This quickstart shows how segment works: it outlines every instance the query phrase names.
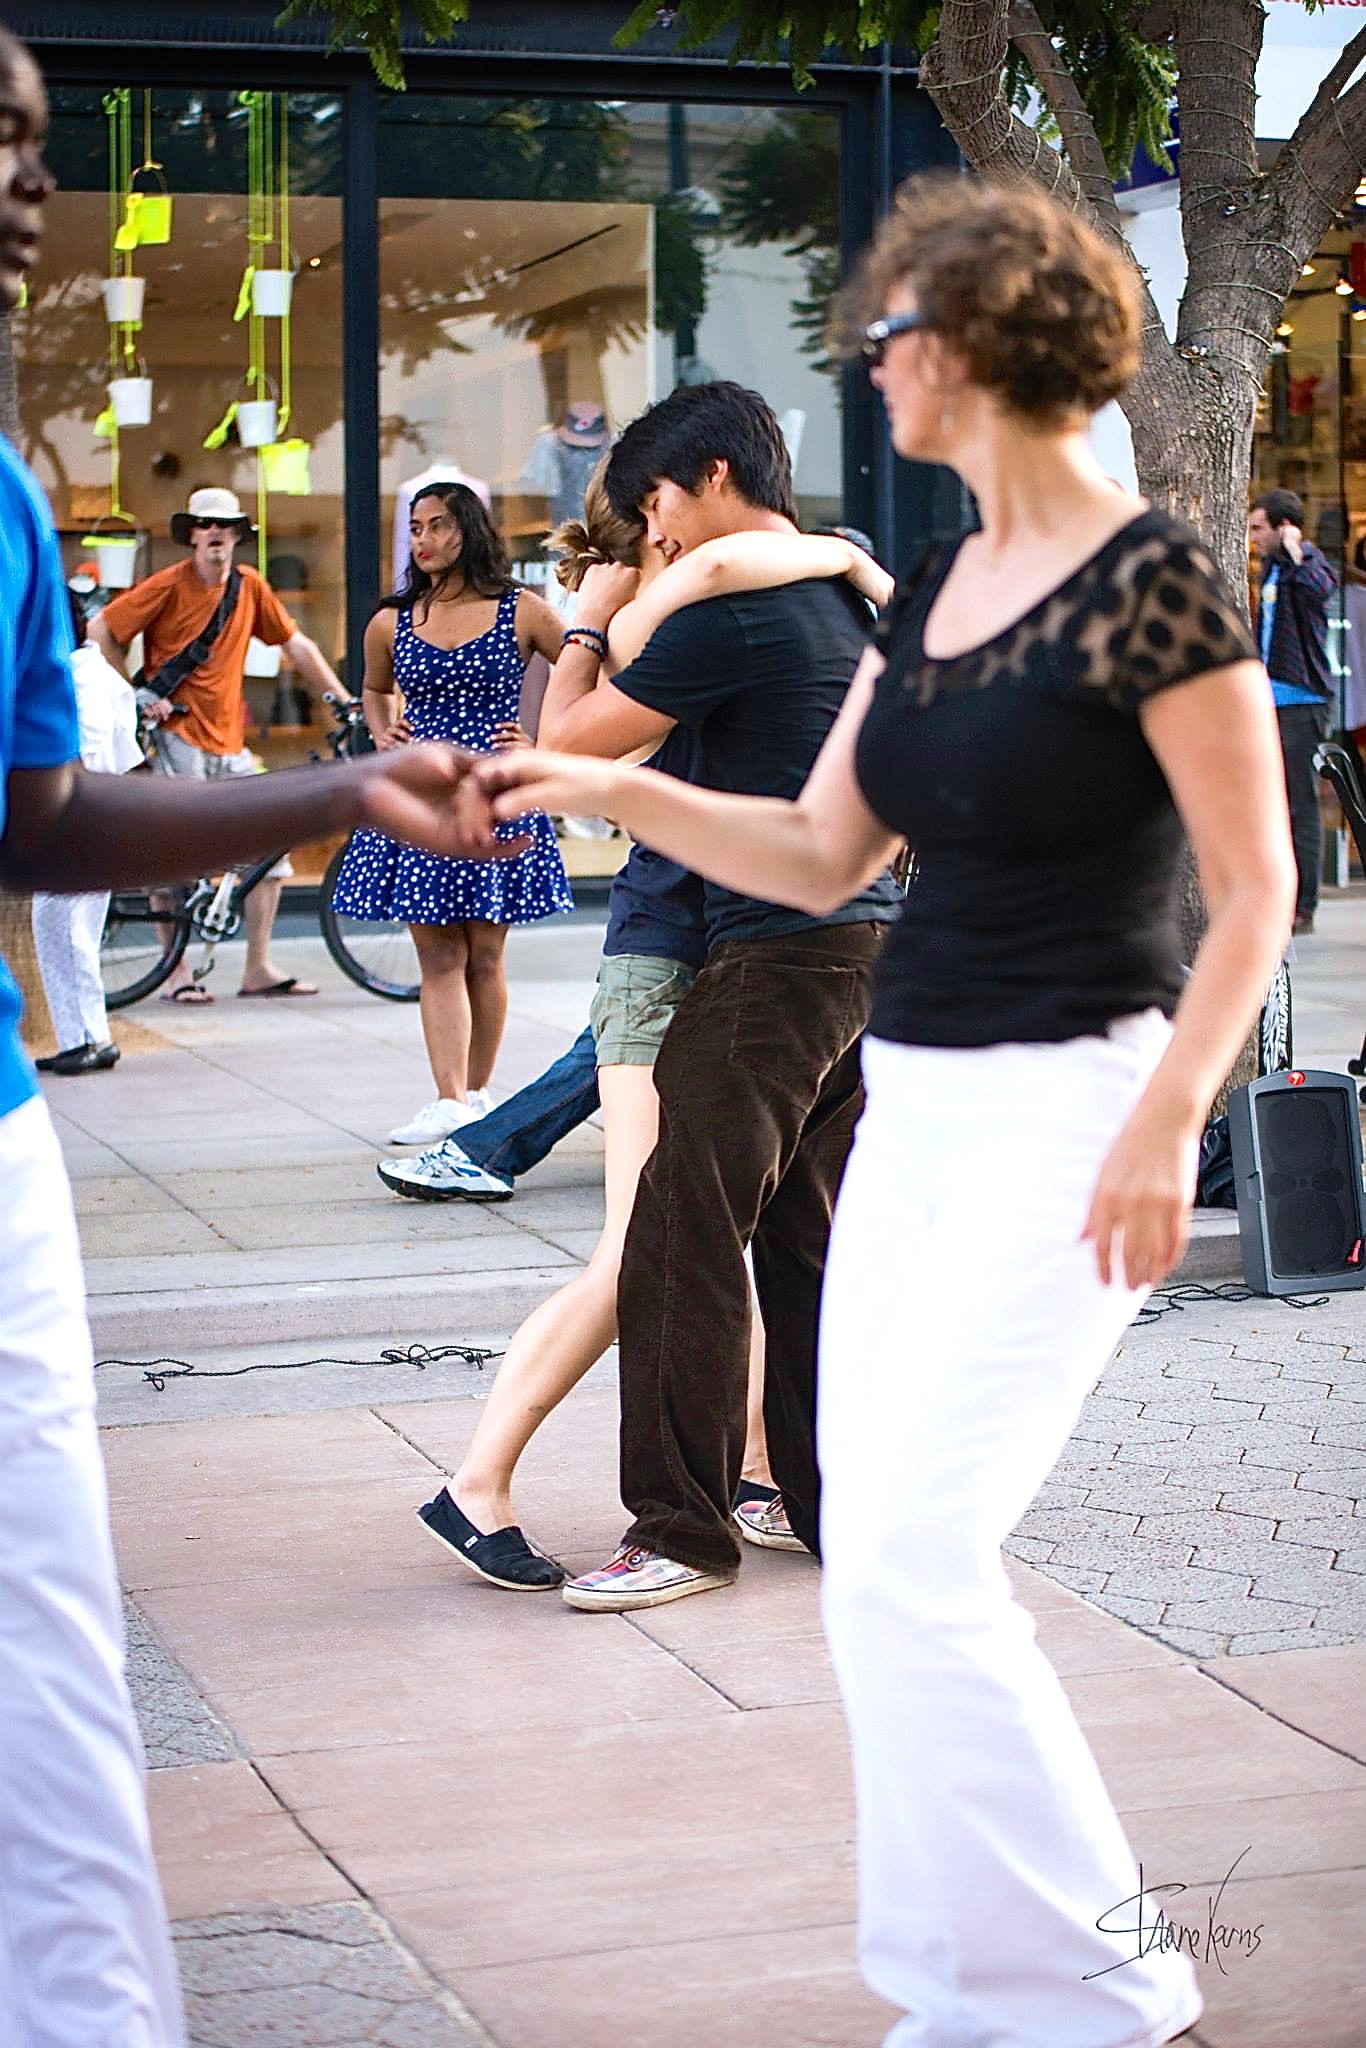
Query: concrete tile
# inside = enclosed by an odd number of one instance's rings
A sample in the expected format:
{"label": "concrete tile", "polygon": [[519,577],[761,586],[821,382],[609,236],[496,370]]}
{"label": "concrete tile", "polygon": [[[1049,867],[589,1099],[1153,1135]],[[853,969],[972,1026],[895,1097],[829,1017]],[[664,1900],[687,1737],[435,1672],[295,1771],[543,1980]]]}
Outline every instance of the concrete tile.
{"label": "concrete tile", "polygon": [[[1234,1881],[1221,1896],[1217,1918],[1227,1928],[1260,1929],[1258,1950],[1252,1956],[1225,1948],[1222,1973],[1216,1960],[1199,1961],[1198,1975],[1207,2006],[1198,2033],[1210,2048],[1303,2048],[1308,2038],[1315,2048],[1361,2048],[1363,2004],[1362,1954],[1366,1951],[1366,1888],[1359,1871],[1347,1871]],[[1208,1913],[1204,1899],[1191,1919],[1204,1933]]]}
{"label": "concrete tile", "polygon": [[[416,1490],[435,1477],[429,1462],[367,1408],[336,1409],[310,1415],[263,1418],[216,1417],[210,1421],[165,1423],[157,1428],[107,1428],[102,1437],[110,1494],[117,1509],[148,1500],[238,1500],[245,1494],[255,1497],[258,1515],[262,1496],[335,1487],[341,1490],[356,1481],[407,1480]],[[344,1524],[345,1510],[340,1495],[332,1503],[313,1499],[310,1512]]]}
{"label": "concrete tile", "polygon": [[146,1785],[154,1847],[169,1918],[195,1918],[256,1905],[296,1906],[353,1898],[355,1890],[313,1845],[245,1761],[163,1769],[150,1774]]}
{"label": "concrete tile", "polygon": [[[342,1205],[343,1227],[350,1242],[368,1246],[436,1243],[451,1247],[471,1239],[506,1235],[509,1225],[500,1205],[483,1206],[472,1203],[431,1205],[396,1197],[369,1173],[366,1177],[365,1196]],[[203,1212],[219,1236],[219,1249],[225,1243],[245,1251],[271,1251],[285,1247],[334,1245],[338,1236],[338,1219],[331,1207],[265,1206],[206,1208]]]}
{"label": "concrete tile", "polygon": [[630,2048],[751,2048],[754,2041],[781,2041],[788,2048],[843,2048],[881,2038],[898,2014],[864,1988],[854,1960],[852,1928],[822,1924],[808,1928],[654,1946],[545,1962],[532,1972],[515,1966],[461,1971],[453,1980],[457,1993],[503,2048]]}
{"label": "concrete tile", "polygon": [[78,1218],[81,1250],[87,1270],[101,1262],[116,1262],[123,1259],[142,1260],[150,1254],[169,1255],[176,1263],[195,1256],[221,1254],[232,1249],[232,1242],[203,1219],[171,1203],[167,1212],[139,1210],[118,1213],[108,1209],[83,1214]]}
{"label": "concrete tile", "polygon": [[[832,1703],[742,1713],[708,1713],[669,1721],[566,1727],[551,1744],[542,1731],[504,1727],[470,1745],[453,1711],[440,1740],[273,1758],[259,1766],[272,1788],[369,1896],[430,1890],[433,1870],[467,1834],[472,1813],[479,1816],[479,1874],[485,1882],[614,1866],[622,1878],[645,1863],[710,1854],[718,1839],[745,1839],[745,1855],[762,1860],[795,1844],[850,1836],[852,1799],[843,1715]],[[626,1627],[611,1616],[580,1616],[585,1627]]]}
{"label": "concrete tile", "polygon": [[1109,1671],[1129,1671],[1179,1663],[1176,1653],[1112,1615],[1079,1601],[1072,1608],[1045,1612],[1038,1617],[1037,1640],[1056,1672],[1065,1679]]}
{"label": "concrete tile", "polygon": [[[1212,1662],[1204,1667],[1213,1677],[1282,1722],[1366,1764],[1366,1642],[1349,1647],[1296,1650]],[[1362,1830],[1362,1862],[1366,1865],[1366,1829]]]}
{"label": "concrete tile", "polygon": [[388,1748],[429,1737],[434,1720],[449,1714],[464,1740],[472,1743],[512,1725],[552,1741],[563,1727],[620,1726],[732,1714],[737,1710],[706,1669],[691,1669],[645,1638],[610,1629],[590,1643],[586,1630],[556,1644],[552,1660],[515,1650],[472,1655],[457,1631],[418,1633],[388,1658],[377,1655],[362,1626],[348,1643],[318,1644],[308,1667],[270,1685],[216,1687],[204,1678],[203,1688],[246,1752],[258,1759],[378,1746]]}
{"label": "concrete tile", "polygon": [[1358,1869],[1366,1866],[1366,1788],[1283,1795],[1269,1786],[1262,1795],[1153,1808],[1127,1807],[1121,1812],[1135,1855],[1143,1860],[1146,1885],[1180,1882],[1200,1891],[1224,1878],[1240,1857],[1235,1873],[1240,1880],[1317,1871]]}
{"label": "concrete tile", "polygon": [[161,1186],[178,1202],[202,1215],[223,1208],[275,1208],[294,1205],[308,1210],[329,1211],[338,1206],[372,1202],[382,1185],[375,1178],[376,1152],[350,1143],[346,1161],[324,1161],[288,1166],[266,1166],[259,1163],[233,1169],[217,1163],[168,1172],[161,1176]]}
{"label": "concrete tile", "polygon": [[437,1890],[380,1897],[375,1903],[397,1933],[437,1976],[451,1982],[468,1968],[650,1947],[664,1928],[678,1943],[804,1928],[825,1922],[852,1923],[855,1912],[855,1854],[848,1837],[792,1845],[779,1854],[755,1858],[735,1836],[724,1836],[701,1856],[645,1859],[633,1869],[629,1885],[612,1866],[483,1884],[452,1870],[450,1883]]}
{"label": "concrete tile", "polygon": [[430,1574],[443,1563],[431,1542],[432,1564],[412,1552],[409,1524],[424,1483],[405,1478],[347,1481],[340,1504],[324,1488],[298,1487],[258,1495],[249,1491],[232,1496],[166,1497],[149,1490],[115,1504],[112,1517],[115,1551],[123,1584],[140,1598],[152,1589],[179,1586],[215,1587],[241,1579],[260,1581],[263,1601],[271,1583],[294,1577],[344,1580],[361,1589],[392,1584],[396,1571]]}
{"label": "concrete tile", "polygon": [[73,1181],[73,1201],[78,1218],[112,1215],[122,1216],[183,1215],[186,1209],[170,1192],[137,1174],[124,1172],[107,1175],[94,1175]]}
{"label": "concrete tile", "polygon": [[[195,1289],[253,1288],[290,1283],[348,1282],[361,1278],[392,1280],[458,1273],[486,1273],[575,1263],[540,1239],[497,1221],[494,1228],[480,1230],[467,1238],[441,1235],[411,1247],[348,1241],[338,1234],[326,1245],[296,1245],[244,1252],[223,1249],[195,1257],[192,1276]],[[133,1293],[149,1295],[186,1286],[185,1261],[170,1252],[160,1256],[93,1258],[86,1263],[90,1294]]]}
{"label": "concrete tile", "polygon": [[1366,1789],[1366,1770],[1277,1722],[1186,1664],[1141,1671],[1101,1673],[1070,1678],[1065,1687],[1117,1805],[1157,1807],[1263,1796],[1271,1786],[1281,1793]]}

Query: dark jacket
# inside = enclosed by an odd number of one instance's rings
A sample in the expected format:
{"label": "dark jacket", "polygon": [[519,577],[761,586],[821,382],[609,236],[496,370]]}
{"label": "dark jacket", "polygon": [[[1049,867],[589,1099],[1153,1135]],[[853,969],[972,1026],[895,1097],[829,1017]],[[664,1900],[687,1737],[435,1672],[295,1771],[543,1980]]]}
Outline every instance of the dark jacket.
{"label": "dark jacket", "polygon": [[[1303,543],[1303,560],[1297,565],[1279,548],[1265,567],[1279,569],[1275,611],[1267,668],[1272,681],[1312,690],[1326,699],[1334,695],[1335,683],[1328,657],[1327,640],[1329,602],[1338,585],[1335,572],[1321,551],[1308,542]],[[1258,645],[1262,636],[1261,595],[1258,602]]]}

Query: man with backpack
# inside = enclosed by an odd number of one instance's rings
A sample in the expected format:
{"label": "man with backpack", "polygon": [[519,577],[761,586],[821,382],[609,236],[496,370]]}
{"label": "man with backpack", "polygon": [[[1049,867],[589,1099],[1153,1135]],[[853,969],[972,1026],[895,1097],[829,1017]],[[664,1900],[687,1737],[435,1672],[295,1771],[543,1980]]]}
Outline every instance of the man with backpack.
{"label": "man with backpack", "polygon": [[[244,745],[246,710],[243,682],[248,645],[253,638],[284,651],[304,680],[344,698],[348,694],[312,639],[303,634],[259,571],[232,559],[239,540],[255,533],[234,492],[209,486],[192,492],[186,510],[171,517],[171,538],[191,551],[185,561],[153,574],[112,600],[89,624],[89,639],[120,669],[132,638],[143,634],[145,680],[156,696],[149,713],[157,722],[156,765],[166,773],[202,781],[257,772],[257,763]],[[239,995],[257,997],[317,994],[316,986],[282,975],[270,957],[270,940],[284,881],[294,870],[284,857],[245,904],[246,957]],[[163,999],[187,1004],[213,1001],[182,963],[163,992]]]}

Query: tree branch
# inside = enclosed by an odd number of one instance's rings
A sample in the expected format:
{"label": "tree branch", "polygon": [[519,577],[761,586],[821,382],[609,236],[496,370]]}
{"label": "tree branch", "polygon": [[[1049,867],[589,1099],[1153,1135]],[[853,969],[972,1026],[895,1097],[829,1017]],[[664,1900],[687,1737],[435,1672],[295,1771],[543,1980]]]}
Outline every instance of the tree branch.
{"label": "tree branch", "polygon": [[1364,26],[1348,43],[1326,75],[1266,182],[1267,195],[1286,220],[1289,240],[1311,252],[1353,192],[1366,159],[1366,78],[1342,91],[1366,56],[1366,30]]}
{"label": "tree branch", "polygon": [[1029,64],[1055,120],[1080,190],[1101,221],[1117,236],[1123,233],[1112,180],[1093,121],[1072,72],[1049,36],[1031,0],[1012,0],[1007,18],[1010,38]]}

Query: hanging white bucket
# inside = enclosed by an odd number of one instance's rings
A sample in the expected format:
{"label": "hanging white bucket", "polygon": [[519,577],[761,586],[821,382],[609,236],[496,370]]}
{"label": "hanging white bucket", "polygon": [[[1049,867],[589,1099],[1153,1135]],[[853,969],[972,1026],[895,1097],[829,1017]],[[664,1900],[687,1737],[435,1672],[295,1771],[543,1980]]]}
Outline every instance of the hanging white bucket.
{"label": "hanging white bucket", "polygon": [[249,641],[244,664],[244,673],[248,676],[263,678],[273,678],[279,674],[281,666],[281,649],[277,646],[269,646],[253,636]]}
{"label": "hanging white bucket", "polygon": [[107,321],[111,324],[142,324],[146,283],[144,278],[133,276],[118,276],[105,279],[102,286]]}
{"label": "hanging white bucket", "polygon": [[150,376],[112,378],[107,385],[109,399],[117,425],[121,427],[147,426],[150,422],[152,402],[153,384]]}
{"label": "hanging white bucket", "polygon": [[128,588],[134,583],[138,541],[136,536],[110,535],[93,535],[86,538],[85,545],[96,561],[99,585],[106,588]]}
{"label": "hanging white bucket", "polygon": [[281,269],[256,269],[252,277],[252,310],[257,316],[282,317],[290,312],[294,272]]}
{"label": "hanging white bucket", "polygon": [[277,405],[274,399],[245,400],[238,403],[236,414],[236,426],[240,445],[245,448],[258,448],[274,442],[277,434]]}

